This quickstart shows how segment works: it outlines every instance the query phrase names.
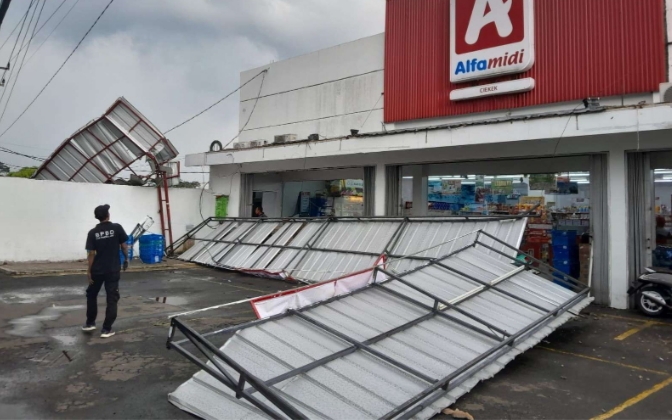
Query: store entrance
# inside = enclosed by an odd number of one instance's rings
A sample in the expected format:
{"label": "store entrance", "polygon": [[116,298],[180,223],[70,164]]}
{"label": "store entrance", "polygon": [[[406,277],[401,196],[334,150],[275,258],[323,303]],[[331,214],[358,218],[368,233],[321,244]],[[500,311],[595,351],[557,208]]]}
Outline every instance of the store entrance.
{"label": "store entrance", "polygon": [[672,269],[672,151],[659,151],[655,152],[640,152],[628,154],[628,180],[629,260],[630,281],[634,282],[639,275],[643,274],[647,267]]}
{"label": "store entrance", "polygon": [[[416,178],[421,171],[407,170],[401,180],[401,199],[405,216],[500,216],[521,215],[529,212],[539,215],[530,219],[520,248],[526,253],[587,284],[589,280],[592,252],[590,240],[591,228],[590,195],[591,191],[590,172],[578,170],[562,172],[522,174],[469,173],[465,174],[437,174],[431,167],[425,183]],[[417,188],[425,189],[425,198],[418,194]],[[493,165],[483,164],[484,167]]]}
{"label": "store entrance", "polygon": [[672,168],[660,168],[654,170],[654,198],[655,203],[653,208],[655,224],[655,246],[652,253],[652,264],[654,267],[672,269]]}
{"label": "store entrance", "polygon": [[364,181],[360,179],[339,179],[341,180],[287,182],[283,184],[282,217],[324,217],[328,216],[343,217],[364,217]]}

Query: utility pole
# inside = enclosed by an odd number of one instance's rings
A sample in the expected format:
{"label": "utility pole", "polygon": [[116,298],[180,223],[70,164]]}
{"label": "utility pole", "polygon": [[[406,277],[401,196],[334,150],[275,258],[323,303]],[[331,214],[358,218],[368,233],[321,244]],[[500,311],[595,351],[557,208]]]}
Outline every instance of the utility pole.
{"label": "utility pole", "polygon": [[12,0],[2,0],[2,4],[0,6],[0,27],[1,27],[7,11],[10,5],[11,1]]}
{"label": "utility pole", "polygon": [[[0,5],[0,27],[1,27],[11,2],[11,0],[1,0],[2,2]],[[4,75],[0,81],[0,87],[4,87],[5,83]],[[5,72],[10,69],[9,68],[10,64],[9,65],[9,61],[7,67],[0,67],[0,70],[5,70]]]}

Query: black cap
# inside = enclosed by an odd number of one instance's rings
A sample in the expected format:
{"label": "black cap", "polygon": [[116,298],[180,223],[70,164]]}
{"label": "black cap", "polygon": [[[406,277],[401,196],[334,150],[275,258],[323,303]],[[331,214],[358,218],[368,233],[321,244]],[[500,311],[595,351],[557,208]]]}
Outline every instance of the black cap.
{"label": "black cap", "polygon": [[94,213],[95,218],[99,220],[99,221],[103,221],[109,217],[109,212],[110,206],[106,204],[107,205],[101,205],[95,208]]}

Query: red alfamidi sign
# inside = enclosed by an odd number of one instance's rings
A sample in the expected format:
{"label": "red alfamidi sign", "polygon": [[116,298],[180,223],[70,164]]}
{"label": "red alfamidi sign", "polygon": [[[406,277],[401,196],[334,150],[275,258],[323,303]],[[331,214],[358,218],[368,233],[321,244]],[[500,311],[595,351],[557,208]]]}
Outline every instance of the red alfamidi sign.
{"label": "red alfamidi sign", "polygon": [[[658,91],[660,83],[668,81],[668,72],[665,8],[666,0],[506,0],[478,2],[471,0],[386,0],[385,65],[385,122],[389,123],[434,118],[452,117],[578,101],[592,96],[609,97]],[[449,100],[447,92],[478,86],[474,100],[463,93],[454,94],[462,101]],[[530,81],[520,82],[516,88],[533,90],[527,93],[511,92],[504,81],[526,79],[534,79],[534,86]],[[519,71],[531,65],[530,69],[522,73],[505,75],[496,71],[512,70]]]}
{"label": "red alfamidi sign", "polygon": [[451,68],[450,81],[456,83],[477,80],[508,74],[525,72],[533,66],[535,58],[534,39],[534,0],[451,0],[450,42],[451,50]]}

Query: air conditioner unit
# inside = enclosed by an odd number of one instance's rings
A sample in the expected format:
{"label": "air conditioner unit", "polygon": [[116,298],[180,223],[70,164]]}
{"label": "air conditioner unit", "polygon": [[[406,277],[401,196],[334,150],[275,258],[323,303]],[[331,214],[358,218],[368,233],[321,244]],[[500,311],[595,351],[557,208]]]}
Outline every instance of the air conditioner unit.
{"label": "air conditioner unit", "polygon": [[660,86],[659,93],[659,97],[656,103],[672,103],[672,83],[661,83]]}
{"label": "air conditioner unit", "polygon": [[250,141],[250,147],[261,147],[266,145],[268,141],[264,140],[252,140],[254,141]]}
{"label": "air conditioner unit", "polygon": [[297,139],[297,135],[295,134],[285,134],[283,135],[278,135],[274,136],[274,144],[282,144],[296,141]]}
{"label": "air conditioner unit", "polygon": [[250,147],[250,142],[236,142],[238,143],[234,143],[234,149],[245,149]]}

